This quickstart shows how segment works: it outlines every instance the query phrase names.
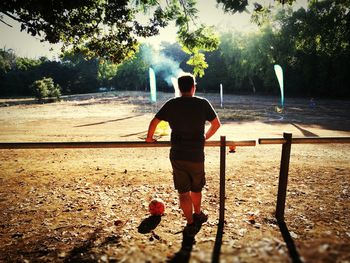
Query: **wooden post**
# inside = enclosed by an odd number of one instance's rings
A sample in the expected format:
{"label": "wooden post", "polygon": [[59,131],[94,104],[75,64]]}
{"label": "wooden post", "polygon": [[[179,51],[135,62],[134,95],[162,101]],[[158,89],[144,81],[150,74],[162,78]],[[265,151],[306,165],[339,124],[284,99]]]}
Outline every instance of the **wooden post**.
{"label": "wooden post", "polygon": [[282,151],[280,167],[279,181],[278,188],[278,194],[277,198],[276,213],[275,215],[278,221],[284,221],[284,213],[285,209],[286,195],[288,179],[289,165],[290,161],[290,157],[292,138],[292,134],[290,133],[284,133],[283,136],[286,141],[283,145],[282,147]]}
{"label": "wooden post", "polygon": [[225,136],[221,136],[220,139],[220,197],[219,216],[219,225],[223,225],[224,223],[225,203],[225,183],[226,155],[226,138]]}

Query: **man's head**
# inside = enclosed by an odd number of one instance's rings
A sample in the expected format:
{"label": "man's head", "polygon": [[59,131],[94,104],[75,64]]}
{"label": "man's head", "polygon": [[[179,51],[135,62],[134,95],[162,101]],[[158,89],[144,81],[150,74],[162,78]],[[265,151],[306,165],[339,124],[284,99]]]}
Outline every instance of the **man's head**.
{"label": "man's head", "polygon": [[178,86],[181,93],[187,93],[191,92],[192,89],[195,85],[195,79],[193,75],[189,73],[183,73],[178,79]]}

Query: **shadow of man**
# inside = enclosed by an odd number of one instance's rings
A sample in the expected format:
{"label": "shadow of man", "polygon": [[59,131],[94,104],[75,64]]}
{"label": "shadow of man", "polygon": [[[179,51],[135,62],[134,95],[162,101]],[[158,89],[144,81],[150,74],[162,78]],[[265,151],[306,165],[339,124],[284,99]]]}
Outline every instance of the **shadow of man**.
{"label": "shadow of man", "polygon": [[197,224],[196,227],[196,232],[192,234],[188,234],[186,231],[182,231],[183,237],[183,238],[180,250],[174,254],[171,258],[169,258],[167,262],[170,263],[184,263],[189,262],[193,246],[195,243],[195,236],[200,230],[202,226],[202,224]]}

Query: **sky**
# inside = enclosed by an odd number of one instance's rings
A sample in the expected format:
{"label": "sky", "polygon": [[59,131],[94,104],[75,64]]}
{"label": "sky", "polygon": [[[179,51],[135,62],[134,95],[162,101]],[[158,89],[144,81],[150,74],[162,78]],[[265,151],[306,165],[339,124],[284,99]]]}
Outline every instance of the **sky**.
{"label": "sky", "polygon": [[[31,36],[25,32],[20,32],[20,25],[16,21],[10,20],[5,20],[13,27],[10,27],[0,22],[0,48],[13,49],[17,55],[23,57],[38,58],[42,56],[45,56],[51,59],[57,58],[60,50],[60,45],[52,45],[46,42],[42,42],[36,37]],[[256,26],[250,23],[250,14],[245,12],[233,14],[225,14],[222,10],[222,8],[215,6],[217,5],[215,0],[199,0],[197,4],[199,12],[199,21],[208,25],[216,26],[220,30],[230,29],[234,30],[247,31],[257,30]],[[174,42],[176,39],[176,29],[174,25],[171,25],[166,28],[161,30],[159,35],[154,37],[149,38],[145,41],[157,45],[163,41]]]}
{"label": "sky", "polygon": [[[224,31],[228,29],[236,30],[241,31],[248,31],[257,30],[257,26],[250,23],[250,14],[245,12],[241,13],[232,14],[224,13],[221,7],[217,7],[217,4],[215,0],[201,0],[203,1],[198,1],[197,6],[199,13],[198,24],[203,23],[209,26],[215,26],[219,30]],[[165,41],[172,42],[176,41],[176,28],[173,24],[168,27],[160,30],[160,35],[146,39],[146,42],[150,42],[158,45],[161,41]]]}

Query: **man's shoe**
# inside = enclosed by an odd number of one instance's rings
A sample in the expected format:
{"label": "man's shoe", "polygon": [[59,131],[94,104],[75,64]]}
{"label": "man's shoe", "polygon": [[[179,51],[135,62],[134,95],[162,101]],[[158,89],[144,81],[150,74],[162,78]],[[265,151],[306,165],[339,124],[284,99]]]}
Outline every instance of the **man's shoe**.
{"label": "man's shoe", "polygon": [[193,224],[187,224],[185,227],[183,231],[183,235],[187,237],[193,237],[198,233],[198,229],[195,223],[191,223]]}
{"label": "man's shoe", "polygon": [[199,214],[194,213],[193,215],[193,219],[195,223],[195,224],[200,225],[204,223],[208,220],[208,215],[204,214],[201,210],[201,213]]}

